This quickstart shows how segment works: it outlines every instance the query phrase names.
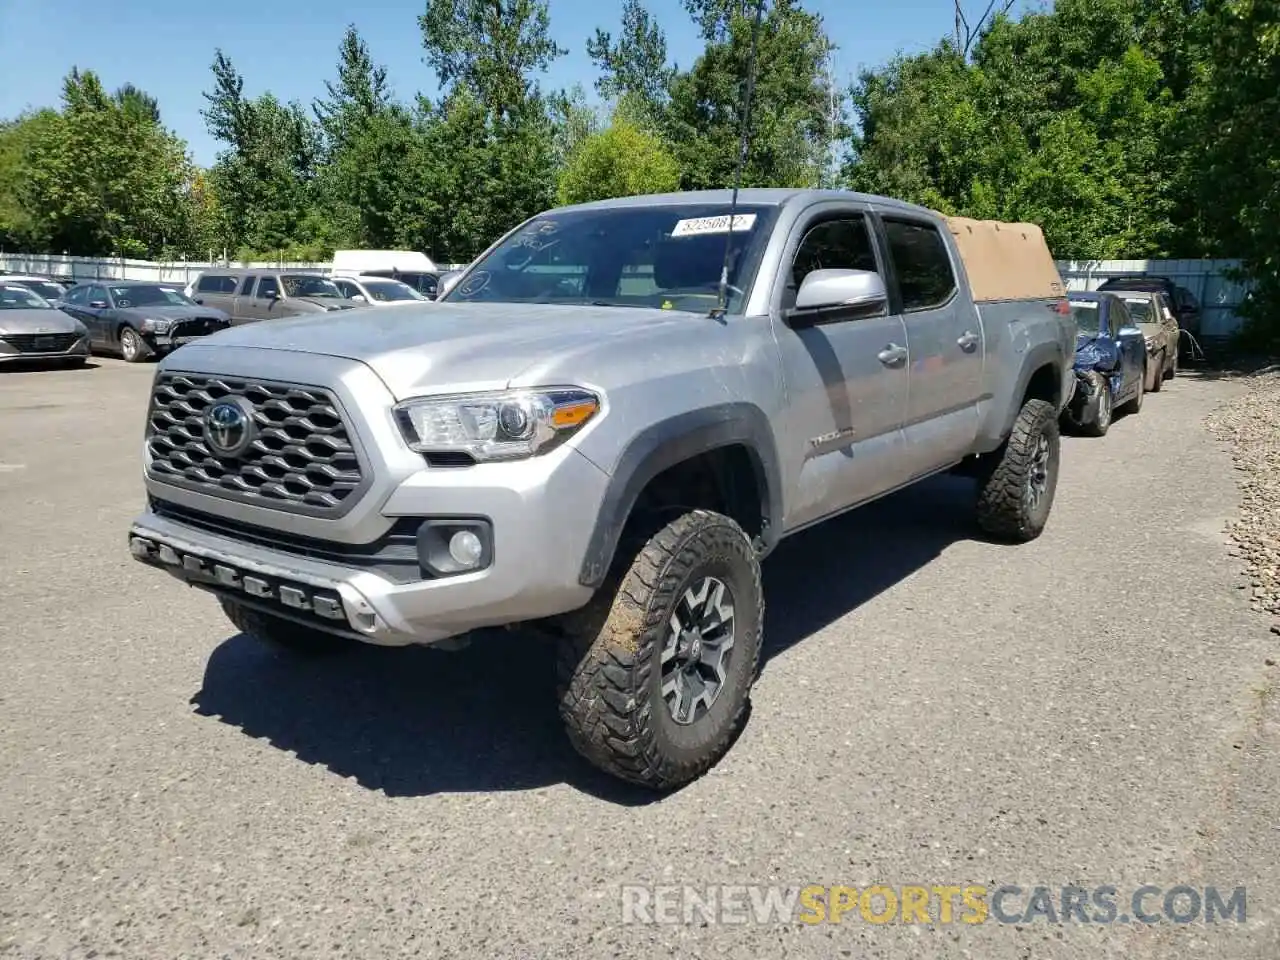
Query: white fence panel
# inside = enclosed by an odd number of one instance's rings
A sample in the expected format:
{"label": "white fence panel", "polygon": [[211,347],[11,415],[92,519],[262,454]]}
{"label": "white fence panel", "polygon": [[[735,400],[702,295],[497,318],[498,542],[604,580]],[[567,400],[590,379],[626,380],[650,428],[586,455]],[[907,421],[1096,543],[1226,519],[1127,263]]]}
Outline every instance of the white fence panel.
{"label": "white fence panel", "polygon": [[1233,259],[1195,259],[1191,260],[1140,260],[1058,261],[1058,269],[1069,290],[1094,290],[1109,277],[1142,274],[1168,277],[1192,292],[1201,305],[1201,335],[1210,338],[1230,336],[1240,328],[1242,321],[1238,311],[1248,291],[1248,285],[1234,282],[1226,276],[1227,271],[1239,267],[1241,262]]}
{"label": "white fence panel", "polygon": [[[327,273],[332,265],[328,262],[252,261],[178,261],[158,262],[120,258],[95,258],[42,254],[0,252],[0,273],[25,274],[80,280],[121,279],[187,283],[203,271],[211,269],[283,269],[296,272]],[[440,271],[455,269],[464,265],[438,264]]]}

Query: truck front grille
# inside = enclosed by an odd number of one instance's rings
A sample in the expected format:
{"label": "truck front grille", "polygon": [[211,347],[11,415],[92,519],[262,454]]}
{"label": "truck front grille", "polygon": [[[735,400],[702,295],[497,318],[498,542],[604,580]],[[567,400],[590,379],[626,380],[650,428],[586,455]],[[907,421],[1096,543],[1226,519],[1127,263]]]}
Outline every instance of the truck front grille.
{"label": "truck front grille", "polygon": [[225,328],[225,322],[215,317],[197,317],[176,322],[170,333],[175,337],[190,337],[208,335]]}
{"label": "truck front grille", "polygon": [[[354,504],[364,485],[364,471],[334,397],[321,388],[248,379],[167,372],[160,374],[154,384],[149,415],[147,443],[152,459],[150,470],[153,478],[181,487],[257,505],[320,516],[341,515]],[[246,451],[237,457],[218,458],[206,443],[205,413],[222,399],[241,397],[250,404],[255,437]]]}
{"label": "truck front grille", "polygon": [[80,337],[75,333],[60,333],[58,334],[8,334],[0,337],[4,341],[21,353],[58,353],[67,351]]}

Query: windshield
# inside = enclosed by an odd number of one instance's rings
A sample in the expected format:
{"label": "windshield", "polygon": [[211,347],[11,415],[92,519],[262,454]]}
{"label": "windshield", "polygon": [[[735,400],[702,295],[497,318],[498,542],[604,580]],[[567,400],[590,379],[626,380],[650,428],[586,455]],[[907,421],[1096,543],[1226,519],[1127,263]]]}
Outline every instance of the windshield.
{"label": "windshield", "polygon": [[65,288],[49,281],[31,280],[22,281],[13,281],[16,285],[21,286],[33,291],[43,298],[49,300],[61,299],[65,292]]}
{"label": "windshield", "polygon": [[364,271],[364,276],[369,276],[393,279],[409,286],[418,292],[429,295],[434,294],[438,286],[438,278],[436,274],[428,272],[385,270]]}
{"label": "windshield", "polygon": [[14,284],[10,285],[0,286],[0,309],[20,310],[37,309],[55,309],[49,302],[28,288]]}
{"label": "windshield", "polygon": [[1100,330],[1100,305],[1098,301],[1088,300],[1069,300],[1072,314],[1077,324],[1079,333],[1086,334],[1098,334]]}
{"label": "windshield", "polygon": [[[655,308],[705,313],[716,306],[728,232],[728,205],[633,206],[546,213],[529,222],[474,265],[465,278],[441,299],[450,302],[487,302],[589,304]],[[728,312],[740,312],[777,212],[773,207],[739,206],[730,248]]]}
{"label": "windshield", "polygon": [[108,287],[115,304],[119,308],[125,308],[147,306],[183,306],[194,305],[194,301],[190,300],[181,293],[158,285],[129,285]]}
{"label": "windshield", "polygon": [[379,302],[396,301],[423,301],[428,299],[403,282],[389,280],[365,280],[361,283],[372,299]]}
{"label": "windshield", "polygon": [[1124,298],[1124,303],[1134,323],[1153,323],[1158,321],[1154,314],[1152,302],[1148,299],[1132,298]]}
{"label": "windshield", "polygon": [[281,281],[289,297],[302,297],[343,299],[342,293],[333,282],[323,277],[303,275],[286,275],[281,277]]}

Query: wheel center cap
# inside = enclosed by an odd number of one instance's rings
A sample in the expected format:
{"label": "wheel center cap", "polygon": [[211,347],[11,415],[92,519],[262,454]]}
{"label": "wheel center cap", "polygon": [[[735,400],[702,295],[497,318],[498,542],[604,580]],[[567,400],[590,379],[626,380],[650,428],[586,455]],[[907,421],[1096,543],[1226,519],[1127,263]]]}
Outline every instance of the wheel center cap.
{"label": "wheel center cap", "polygon": [[700,630],[693,629],[686,632],[683,639],[684,657],[687,663],[692,664],[696,663],[701,659],[703,642]]}

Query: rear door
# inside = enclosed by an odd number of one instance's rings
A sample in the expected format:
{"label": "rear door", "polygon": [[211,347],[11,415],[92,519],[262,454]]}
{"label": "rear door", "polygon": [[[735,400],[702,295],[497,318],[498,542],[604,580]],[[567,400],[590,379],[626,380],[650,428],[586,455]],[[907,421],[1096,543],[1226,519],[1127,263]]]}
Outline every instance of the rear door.
{"label": "rear door", "polygon": [[944,467],[962,459],[972,448],[980,425],[979,404],[983,394],[984,332],[977,308],[960,289],[953,250],[938,223],[926,218],[885,209],[877,218],[891,273],[891,301],[903,318],[910,357],[908,400],[903,428],[913,477]]}
{"label": "rear door", "polygon": [[243,277],[237,290],[234,302],[233,324],[248,322],[262,318],[254,297],[254,289],[257,278],[257,274],[250,274]]}
{"label": "rear door", "polygon": [[206,272],[199,277],[193,291],[193,298],[197,303],[221,310],[234,317],[234,302],[238,276],[222,272]]}
{"label": "rear door", "polygon": [[102,338],[102,331],[95,316],[91,316],[87,308],[89,297],[90,285],[84,285],[73,288],[65,294],[61,301],[61,309],[81,322],[88,331],[91,346],[101,347],[106,345]]}

